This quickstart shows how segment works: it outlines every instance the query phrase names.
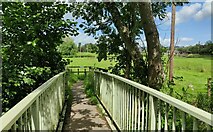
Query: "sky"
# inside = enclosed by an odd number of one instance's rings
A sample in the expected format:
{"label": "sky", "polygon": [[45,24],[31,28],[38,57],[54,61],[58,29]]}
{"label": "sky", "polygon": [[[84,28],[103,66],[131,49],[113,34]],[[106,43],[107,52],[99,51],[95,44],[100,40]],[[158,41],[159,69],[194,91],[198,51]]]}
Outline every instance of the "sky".
{"label": "sky", "polygon": [[[206,0],[205,2],[201,2],[199,1],[195,2],[191,2],[188,4],[183,5],[185,6],[180,6],[176,7],[176,22],[175,29],[175,45],[178,46],[185,46],[194,45],[198,43],[203,44],[208,40],[212,40],[211,25],[211,17],[213,14],[211,10],[211,3],[213,6],[213,0]],[[158,20],[160,19],[155,19],[156,24],[159,32],[159,37],[162,45],[167,46],[169,46],[170,42],[171,22],[171,7],[167,7],[167,18],[166,18],[162,21]],[[83,44],[90,43],[95,43],[96,41],[93,37],[86,34],[80,28],[79,32],[79,35],[75,37],[71,37],[73,38],[75,43],[77,44],[79,43]],[[63,19],[70,19],[72,18],[71,14],[66,14]],[[142,34],[141,36],[145,44],[146,44],[145,38]],[[79,19],[76,21],[80,22],[83,21]],[[140,40],[139,43],[143,43]]]}

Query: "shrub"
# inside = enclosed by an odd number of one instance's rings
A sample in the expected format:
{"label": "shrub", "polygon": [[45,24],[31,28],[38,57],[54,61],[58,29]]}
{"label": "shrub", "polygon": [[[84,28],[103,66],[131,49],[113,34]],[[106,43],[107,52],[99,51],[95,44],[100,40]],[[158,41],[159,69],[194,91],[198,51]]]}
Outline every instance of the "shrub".
{"label": "shrub", "polygon": [[94,79],[94,73],[90,72],[86,77],[84,80],[84,84],[86,96],[90,98],[89,101],[89,103],[94,105],[98,103],[98,101],[95,95]]}

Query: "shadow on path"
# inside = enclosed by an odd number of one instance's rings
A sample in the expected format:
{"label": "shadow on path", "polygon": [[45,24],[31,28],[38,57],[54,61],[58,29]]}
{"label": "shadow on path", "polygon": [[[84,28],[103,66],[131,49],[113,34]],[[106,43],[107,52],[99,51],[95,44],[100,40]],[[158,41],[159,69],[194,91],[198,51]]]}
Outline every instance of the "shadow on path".
{"label": "shadow on path", "polygon": [[100,114],[97,110],[97,106],[95,105],[91,105],[89,104],[89,100],[86,96],[84,92],[82,80],[73,85],[72,92],[73,97],[72,102],[68,102],[66,114],[66,117],[63,131],[68,130],[72,131],[85,130],[110,130],[110,129],[107,123]]}

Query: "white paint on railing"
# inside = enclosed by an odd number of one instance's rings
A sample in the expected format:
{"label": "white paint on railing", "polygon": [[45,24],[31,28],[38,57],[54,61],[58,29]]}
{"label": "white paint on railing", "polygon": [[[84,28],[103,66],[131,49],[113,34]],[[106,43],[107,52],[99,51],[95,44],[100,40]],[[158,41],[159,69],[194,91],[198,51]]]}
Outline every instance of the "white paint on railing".
{"label": "white paint on railing", "polygon": [[[206,123],[206,129],[211,130],[213,125],[212,119],[213,115],[209,113],[170,96],[156,90],[121,77],[113,74],[101,72],[99,71],[95,71],[95,81],[96,79],[95,85],[96,91],[100,91],[99,97],[104,105],[108,110],[114,121],[120,130],[157,130],[161,131],[162,129],[167,130],[186,130],[186,114],[189,116],[194,118],[193,122],[193,128],[189,129],[198,129],[199,122],[203,122]],[[182,127],[177,126],[176,119],[177,121],[177,115]],[[111,86],[111,92],[106,91],[110,88]],[[181,114],[176,114],[179,112]]]}
{"label": "white paint on railing", "polygon": [[9,129],[16,130],[55,130],[58,122],[59,120],[59,115],[62,109],[62,106],[64,102],[65,98],[65,87],[64,83],[65,77],[65,72],[63,72],[53,77],[46,82],[27,96],[7,112],[0,118],[0,131],[7,130],[11,130]]}

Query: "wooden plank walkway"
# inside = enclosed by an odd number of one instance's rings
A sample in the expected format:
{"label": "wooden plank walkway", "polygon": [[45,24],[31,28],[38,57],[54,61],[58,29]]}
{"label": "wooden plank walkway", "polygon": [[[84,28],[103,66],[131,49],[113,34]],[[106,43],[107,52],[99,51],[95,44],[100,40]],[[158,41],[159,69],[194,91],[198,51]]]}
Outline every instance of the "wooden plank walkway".
{"label": "wooden plank walkway", "polygon": [[84,92],[83,85],[82,81],[78,81],[80,82],[75,83],[72,89],[73,98],[72,100],[72,104],[68,104],[67,109],[65,122],[63,131],[64,130],[65,132],[67,130],[72,131],[87,130],[85,131],[92,130],[111,130],[104,117],[102,117],[100,113],[97,109],[97,107],[98,106],[89,104],[89,100],[86,96]]}

